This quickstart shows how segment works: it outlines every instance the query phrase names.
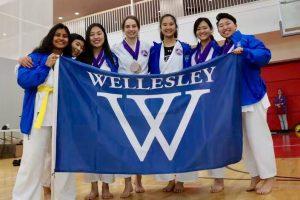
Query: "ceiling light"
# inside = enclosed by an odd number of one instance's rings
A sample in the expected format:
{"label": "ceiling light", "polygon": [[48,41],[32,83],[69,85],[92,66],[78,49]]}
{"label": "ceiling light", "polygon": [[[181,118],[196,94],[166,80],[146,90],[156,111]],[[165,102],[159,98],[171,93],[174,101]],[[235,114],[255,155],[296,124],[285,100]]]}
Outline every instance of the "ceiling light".
{"label": "ceiling light", "polygon": [[4,37],[8,35],[6,33],[2,33],[2,37],[3,35]]}
{"label": "ceiling light", "polygon": [[62,20],[64,18],[60,16],[60,17],[57,18],[60,20]]}
{"label": "ceiling light", "polygon": [[77,15],[81,14],[78,12],[73,13],[76,15]]}

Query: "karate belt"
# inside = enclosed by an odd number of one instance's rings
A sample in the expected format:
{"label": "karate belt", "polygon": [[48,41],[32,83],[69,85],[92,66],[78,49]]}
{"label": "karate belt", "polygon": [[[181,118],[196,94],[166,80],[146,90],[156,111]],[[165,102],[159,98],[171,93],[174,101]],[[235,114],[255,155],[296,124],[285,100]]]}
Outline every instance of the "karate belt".
{"label": "karate belt", "polygon": [[53,92],[53,88],[52,86],[44,85],[40,85],[37,91],[40,92],[45,93],[45,95],[42,99],[42,103],[39,109],[37,118],[36,119],[34,124],[34,128],[38,128],[37,129],[41,128],[41,127],[43,123],[47,107],[49,94]]}

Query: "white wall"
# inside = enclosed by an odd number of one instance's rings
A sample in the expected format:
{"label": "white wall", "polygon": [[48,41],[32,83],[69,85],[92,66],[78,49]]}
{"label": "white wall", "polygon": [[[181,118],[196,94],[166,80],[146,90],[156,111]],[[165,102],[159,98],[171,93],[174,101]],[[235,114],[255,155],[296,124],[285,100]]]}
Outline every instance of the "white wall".
{"label": "white wall", "polygon": [[0,128],[4,125],[6,124],[10,124],[10,128],[14,129],[19,127],[19,122],[21,113],[23,94],[23,90],[17,85],[16,76],[14,70],[17,61],[0,57],[0,67],[1,68],[0,79]]}
{"label": "white wall", "polygon": [[0,67],[1,71],[0,76],[0,126],[4,124],[10,124],[10,128],[18,128],[20,119],[23,95],[23,90],[17,85],[14,70],[16,63],[17,65],[16,58],[26,55],[32,51],[37,46],[53,24],[53,0],[0,0]]}
{"label": "white wall", "polygon": [[25,55],[31,52],[33,48],[37,46],[48,31],[53,23],[53,0],[0,0],[0,56],[6,58],[15,59],[22,55]]}
{"label": "white wall", "polygon": [[[231,14],[237,18],[238,29],[246,34],[256,34],[279,30],[279,21],[278,0],[261,0],[261,1],[250,3],[218,10],[219,11],[214,11],[183,17],[178,18],[179,32],[179,39],[192,44],[197,42],[193,34],[193,24],[198,17],[208,17],[215,26],[216,22],[215,17],[220,12],[227,12]],[[159,34],[158,23],[147,25],[142,27],[140,31],[140,39],[152,44],[152,41],[160,42]],[[123,37],[122,32],[121,31],[108,34],[109,39],[111,45],[121,41]],[[215,28],[215,30],[214,35],[217,41],[222,39]]]}

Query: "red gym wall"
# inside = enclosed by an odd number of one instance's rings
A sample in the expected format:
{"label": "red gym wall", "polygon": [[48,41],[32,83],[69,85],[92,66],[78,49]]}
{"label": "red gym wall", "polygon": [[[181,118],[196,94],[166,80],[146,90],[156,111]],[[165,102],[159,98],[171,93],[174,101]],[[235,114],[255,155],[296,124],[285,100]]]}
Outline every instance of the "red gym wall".
{"label": "red gym wall", "polygon": [[280,130],[280,123],[278,118],[275,112],[274,99],[277,94],[278,88],[281,88],[283,92],[287,99],[287,107],[288,113],[287,117],[288,121],[289,129],[294,129],[295,125],[300,123],[300,60],[295,60],[297,61],[284,62],[272,64],[262,68],[262,75],[266,83],[268,95],[271,103],[271,107],[269,108],[267,118],[268,116],[268,123],[271,130]]}

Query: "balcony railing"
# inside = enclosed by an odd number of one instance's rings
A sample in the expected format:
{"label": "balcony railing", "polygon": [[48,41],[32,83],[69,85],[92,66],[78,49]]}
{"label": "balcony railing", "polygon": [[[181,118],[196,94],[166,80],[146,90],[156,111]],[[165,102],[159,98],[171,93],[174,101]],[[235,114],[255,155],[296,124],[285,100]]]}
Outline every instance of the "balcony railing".
{"label": "balcony railing", "polygon": [[247,3],[254,2],[258,0],[183,0],[184,6],[184,14],[185,16],[199,13],[206,12],[223,8],[234,6]]}
{"label": "balcony railing", "polygon": [[[65,23],[70,29],[70,31],[78,34],[85,35],[85,31],[87,27],[91,24],[96,22],[102,24],[108,33],[117,31],[121,30],[121,24],[123,19],[127,16],[131,14],[131,5],[126,5],[124,6],[101,12],[66,22]],[[186,16],[210,11],[242,4],[254,2],[259,0],[173,0],[168,2],[174,3],[178,2],[178,4],[183,5],[179,13],[177,9],[170,13],[177,17]],[[158,22],[159,21],[160,13],[165,13],[161,8],[161,2],[166,0],[145,0],[135,3],[133,7],[135,15],[137,16],[140,21],[141,25],[145,25]]]}

